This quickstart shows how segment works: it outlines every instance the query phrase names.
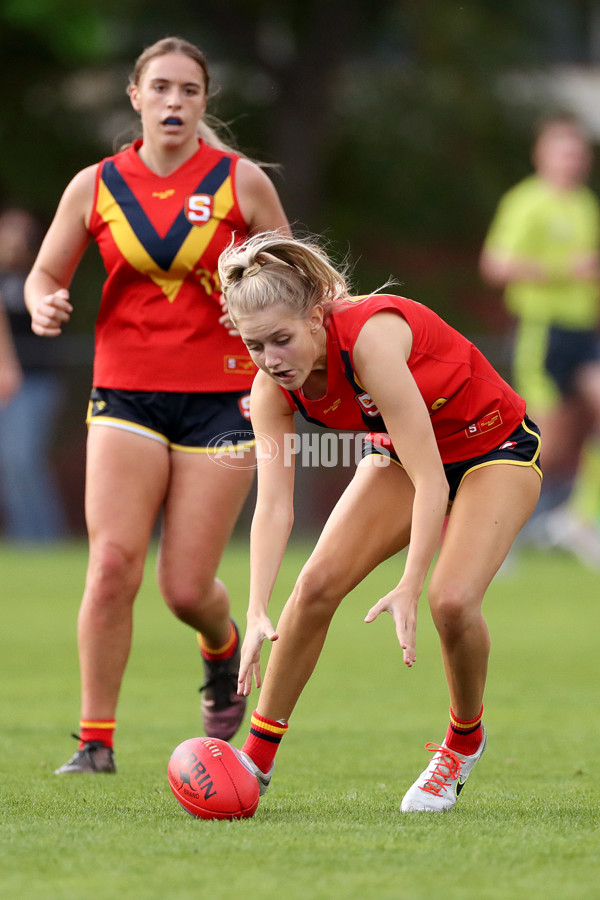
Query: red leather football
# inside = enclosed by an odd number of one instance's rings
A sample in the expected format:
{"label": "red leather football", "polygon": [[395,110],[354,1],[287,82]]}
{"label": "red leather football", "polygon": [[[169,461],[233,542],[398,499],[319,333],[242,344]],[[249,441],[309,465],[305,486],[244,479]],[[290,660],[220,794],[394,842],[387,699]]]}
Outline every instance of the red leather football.
{"label": "red leather football", "polygon": [[186,740],[176,747],[170,758],[168,766],[168,780],[174,795],[187,812],[195,817],[205,819],[225,819],[248,818],[254,815],[259,801],[259,788],[257,778],[246,769],[231,745],[223,740],[206,737],[198,737]]}

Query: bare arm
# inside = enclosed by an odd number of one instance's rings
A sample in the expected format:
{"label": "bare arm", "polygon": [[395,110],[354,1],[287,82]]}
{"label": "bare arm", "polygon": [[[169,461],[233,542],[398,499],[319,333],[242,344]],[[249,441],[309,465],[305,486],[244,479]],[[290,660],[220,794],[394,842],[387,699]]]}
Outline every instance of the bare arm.
{"label": "bare arm", "polygon": [[357,376],[380,410],[395,449],[415,488],[410,541],[404,572],[398,586],[370,610],[365,621],[371,621],[384,610],[391,611],[407,665],[411,666],[415,660],[416,616],[418,600],[439,542],[447,507],[449,490],[437,444],[425,404],[407,364],[412,344],[412,334],[406,321],[394,313],[381,312],[369,319],[358,336],[354,350],[354,362]]}
{"label": "bare arm", "polygon": [[64,324],[69,321],[72,310],[68,289],[78,264],[90,240],[88,228],[93,200],[96,165],[81,171],[67,186],[25,285],[25,300],[32,318],[32,330],[38,335],[52,337],[59,335]]}
{"label": "bare arm", "polygon": [[280,389],[263,372],[259,372],[254,381],[251,398],[251,417],[257,440],[258,478],[257,500],[251,528],[250,549],[250,590],[246,633],[242,650],[238,692],[249,695],[253,674],[258,688],[261,684],[260,651],[264,638],[273,641],[278,637],[268,616],[268,606],[281,564],[293,522],[293,502],[294,468],[291,460],[286,458],[285,435],[295,433],[293,414]]}
{"label": "bare arm", "polygon": [[493,287],[504,288],[509,284],[516,281],[539,282],[545,282],[549,280],[549,273],[536,261],[528,258],[494,250],[484,249],[480,257],[479,267],[482,279]]}
{"label": "bare arm", "polygon": [[22,383],[22,372],[13,341],[8,317],[4,307],[0,301],[0,407],[7,405],[20,388]]}
{"label": "bare arm", "polygon": [[479,268],[483,280],[493,287],[503,288],[514,282],[548,283],[568,280],[579,281],[600,280],[600,258],[597,252],[577,253],[565,264],[559,267],[545,266],[531,258],[498,250],[484,249],[480,257]]}

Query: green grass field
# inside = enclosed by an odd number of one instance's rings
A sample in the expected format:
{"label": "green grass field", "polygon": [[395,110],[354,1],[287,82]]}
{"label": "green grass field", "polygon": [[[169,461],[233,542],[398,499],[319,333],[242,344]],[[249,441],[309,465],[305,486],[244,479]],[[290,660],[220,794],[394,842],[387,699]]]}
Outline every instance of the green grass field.
{"label": "green grass field", "polygon": [[[490,744],[453,813],[441,816],[400,814],[400,797],[426,763],[425,741],[442,741],[447,719],[447,699],[436,636],[424,600],[420,612],[417,666],[405,670],[389,617],[367,626],[362,621],[365,611],[397,580],[401,559],[385,564],[346,600],[335,619],[320,664],[295,713],[279,754],[274,782],[252,821],[203,823],[188,816],[172,797],[165,774],[168,757],[178,742],[201,733],[199,703],[200,665],[193,635],[169,616],[158,595],[151,558],[136,608],[135,640],[119,707],[116,776],[56,778],[52,771],[76,749],[69,733],[77,729],[79,691],[75,625],[86,562],[86,547],[76,544],[41,553],[0,548],[0,582],[2,586],[0,786],[0,896],[20,900],[42,897],[57,900],[126,898],[285,898],[289,900],[410,898],[414,900],[505,898],[600,898],[600,782],[595,755],[600,744],[599,663],[599,578],[565,557],[523,553],[513,571],[492,585],[485,604],[493,642],[485,718]],[[235,613],[243,623],[247,578],[246,545],[229,549],[221,573],[235,596]],[[275,606],[279,609],[309,548],[294,544],[281,574]]]}

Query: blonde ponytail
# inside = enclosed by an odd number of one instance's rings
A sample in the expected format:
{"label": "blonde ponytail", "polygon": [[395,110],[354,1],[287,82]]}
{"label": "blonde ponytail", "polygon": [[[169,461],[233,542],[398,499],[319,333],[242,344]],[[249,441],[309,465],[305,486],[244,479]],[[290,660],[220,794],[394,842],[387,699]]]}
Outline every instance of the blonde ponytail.
{"label": "blonde ponytail", "polygon": [[278,232],[264,232],[248,239],[242,244],[232,244],[221,254],[218,266],[221,285],[231,319],[235,322],[237,318],[279,304],[286,306],[294,315],[305,317],[318,302],[325,306],[348,297],[348,287],[345,275],[334,267],[323,250],[315,244],[293,238]]}

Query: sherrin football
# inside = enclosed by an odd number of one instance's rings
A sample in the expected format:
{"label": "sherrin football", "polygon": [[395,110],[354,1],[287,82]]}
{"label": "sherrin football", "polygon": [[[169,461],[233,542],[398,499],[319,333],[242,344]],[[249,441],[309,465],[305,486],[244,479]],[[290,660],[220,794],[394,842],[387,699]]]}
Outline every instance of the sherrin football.
{"label": "sherrin football", "polygon": [[242,763],[231,745],[223,740],[207,737],[199,737],[186,740],[175,748],[168,763],[168,779],[173,794],[186,811],[195,817],[205,819],[231,819],[248,818],[254,815],[259,801],[259,788],[257,779]]}

